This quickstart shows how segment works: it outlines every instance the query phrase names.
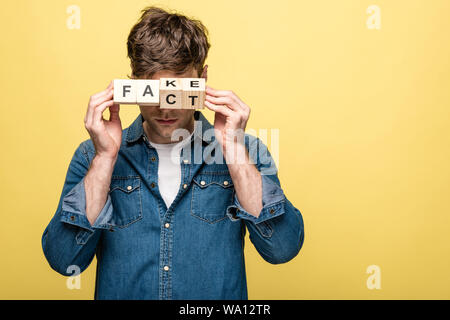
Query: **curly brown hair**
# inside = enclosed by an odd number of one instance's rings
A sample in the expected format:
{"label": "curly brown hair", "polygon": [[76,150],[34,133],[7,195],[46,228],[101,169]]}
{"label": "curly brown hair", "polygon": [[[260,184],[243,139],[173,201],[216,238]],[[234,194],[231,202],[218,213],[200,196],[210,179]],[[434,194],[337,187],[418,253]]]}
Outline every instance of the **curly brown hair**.
{"label": "curly brown hair", "polygon": [[208,41],[208,32],[206,28],[199,20],[191,19],[183,15],[173,12],[171,13],[155,6],[151,6],[142,10],[142,14],[138,22],[134,25],[129,34],[127,42],[128,56],[130,59],[133,78],[151,78],[154,73],[163,70],[168,70],[178,74],[182,74],[192,67],[197,71],[200,78],[210,45]]}

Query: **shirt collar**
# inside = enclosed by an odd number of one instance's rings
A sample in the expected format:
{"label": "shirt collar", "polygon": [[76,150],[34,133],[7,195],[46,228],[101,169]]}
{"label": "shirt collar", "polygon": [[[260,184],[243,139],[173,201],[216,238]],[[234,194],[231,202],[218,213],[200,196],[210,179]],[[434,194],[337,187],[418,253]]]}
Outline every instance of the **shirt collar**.
{"label": "shirt collar", "polygon": [[[192,138],[199,138],[208,144],[214,141],[215,138],[213,134],[209,140],[205,140],[203,133],[207,130],[212,129],[213,127],[200,111],[194,111],[194,121],[199,121],[200,123],[195,126],[194,133]],[[136,119],[128,128],[126,138],[126,142],[131,143],[135,142],[144,136],[143,123],[144,120],[142,114],[140,114]]]}

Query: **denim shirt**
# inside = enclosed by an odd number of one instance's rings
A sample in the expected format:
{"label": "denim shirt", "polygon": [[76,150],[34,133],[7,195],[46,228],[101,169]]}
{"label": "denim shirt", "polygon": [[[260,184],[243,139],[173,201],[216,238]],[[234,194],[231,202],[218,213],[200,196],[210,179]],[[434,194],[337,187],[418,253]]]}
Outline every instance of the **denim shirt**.
{"label": "denim shirt", "polygon": [[113,172],[106,203],[92,226],[87,219],[84,180],[96,151],[91,140],[84,141],[77,148],[70,163],[57,210],[44,232],[42,238],[42,245],[45,256],[51,267],[62,275],[71,276],[78,269],[80,273],[87,268],[96,255],[97,261],[95,299],[248,299],[244,257],[244,240],[247,229],[252,243],[263,259],[273,264],[284,263],[294,258],[302,247],[304,236],[303,220],[301,214],[285,196],[278,179],[276,166],[266,146],[256,137],[245,134],[245,144],[251,158],[261,174],[263,207],[258,217],[249,214],[239,203],[228,168],[219,145],[213,135],[205,134],[214,129],[199,110],[193,114],[197,123],[189,145],[181,151],[181,185],[173,203],[167,208],[158,190],[158,156],[156,150],[149,144],[142,125],[142,114],[127,128],[123,130],[121,146]]}

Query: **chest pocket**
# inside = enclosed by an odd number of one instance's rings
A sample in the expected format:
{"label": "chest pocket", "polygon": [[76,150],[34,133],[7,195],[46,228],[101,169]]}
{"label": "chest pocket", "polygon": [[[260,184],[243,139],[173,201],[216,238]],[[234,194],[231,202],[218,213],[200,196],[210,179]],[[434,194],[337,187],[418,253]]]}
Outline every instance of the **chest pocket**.
{"label": "chest pocket", "polygon": [[212,173],[210,174],[200,174],[193,178],[191,209],[191,215],[200,219],[208,223],[214,223],[227,218],[225,209],[233,203],[234,190],[233,183],[229,174],[220,174]]}
{"label": "chest pocket", "polygon": [[112,202],[113,212],[111,224],[123,228],[133,223],[142,218],[141,184],[140,176],[123,177],[117,176],[112,176],[109,193]]}

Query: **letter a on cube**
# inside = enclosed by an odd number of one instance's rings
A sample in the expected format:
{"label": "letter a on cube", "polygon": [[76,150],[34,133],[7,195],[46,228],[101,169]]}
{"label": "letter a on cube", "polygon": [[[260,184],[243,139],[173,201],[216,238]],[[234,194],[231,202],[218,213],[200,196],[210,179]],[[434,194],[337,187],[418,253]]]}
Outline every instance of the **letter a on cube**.
{"label": "letter a on cube", "polygon": [[134,80],[122,79],[115,79],[114,82],[114,95],[113,99],[114,103],[119,104],[136,104],[136,88]]}
{"label": "letter a on cube", "polygon": [[160,108],[178,109],[182,109],[182,87],[181,78],[160,78]]}
{"label": "letter a on cube", "polygon": [[158,106],[160,101],[159,98],[159,90],[160,80],[151,80],[137,79],[133,81],[136,83],[137,100],[137,104],[145,106]]}
{"label": "letter a on cube", "polygon": [[182,78],[183,98],[182,96],[183,102],[183,108],[188,109],[204,109],[205,93],[205,78]]}

